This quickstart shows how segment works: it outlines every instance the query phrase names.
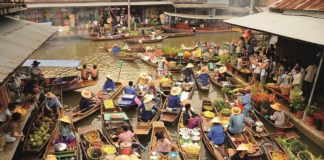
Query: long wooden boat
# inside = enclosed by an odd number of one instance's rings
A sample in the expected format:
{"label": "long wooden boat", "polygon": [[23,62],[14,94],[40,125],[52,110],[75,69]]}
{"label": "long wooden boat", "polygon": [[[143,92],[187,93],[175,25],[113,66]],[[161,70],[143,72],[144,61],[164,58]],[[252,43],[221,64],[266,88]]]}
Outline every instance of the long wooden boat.
{"label": "long wooden boat", "polygon": [[139,54],[141,58],[142,61],[150,66],[151,66],[155,68],[156,68],[158,67],[158,63],[157,65],[158,62],[154,62],[154,61],[150,59],[145,59],[144,57],[146,56],[143,54]]}
{"label": "long wooden boat", "polygon": [[[63,92],[68,91],[75,90],[91,86],[95,85],[98,82],[94,80],[92,80],[82,81],[79,76],[68,76],[64,77],[60,77],[47,78],[46,79],[45,87],[60,86],[62,86],[62,90]],[[62,81],[58,83],[54,83],[56,79],[57,79],[60,78]]]}
{"label": "long wooden boat", "polygon": [[[177,145],[177,143],[173,142],[171,137],[168,131],[164,125],[164,123],[159,121],[155,121],[157,122],[153,122],[152,127],[152,131],[151,138],[148,148],[149,153],[153,152],[153,145],[154,147],[157,141],[156,134],[156,133],[161,132],[162,132],[166,139],[167,139],[173,144]],[[178,158],[183,159],[183,156],[181,152],[179,154],[180,157]]]}
{"label": "long wooden boat", "polygon": [[122,53],[116,54],[112,53],[111,48],[107,47],[108,46],[103,47],[107,50],[106,51],[110,53],[115,57],[121,60],[128,61],[134,61],[140,58],[139,56],[135,55],[128,54],[122,55]]}
{"label": "long wooden boat", "polygon": [[[224,147],[224,150],[220,149],[220,147],[216,147],[213,142],[209,140],[208,136],[209,130],[210,129],[212,124],[210,123],[211,119],[204,116],[201,116],[201,122],[199,125],[202,132],[202,136],[201,134],[204,143],[206,147],[214,158],[218,160],[226,160],[229,156],[227,152],[226,145],[225,143]],[[206,111],[204,107],[205,106],[212,106],[212,104],[210,100],[208,99],[204,99],[202,103],[202,113]],[[211,112],[212,112],[216,115],[217,113],[214,107],[213,106]]]}
{"label": "long wooden boat", "polygon": [[[199,34],[207,34],[214,33],[227,32],[231,30],[227,28],[218,28],[214,27],[216,28],[203,28],[205,29],[196,28],[196,33]],[[164,32],[171,33],[177,33],[182,32],[193,33],[192,29],[191,28],[185,29],[181,29],[166,27],[161,27],[161,28]]]}
{"label": "long wooden boat", "polygon": [[[100,109],[103,104],[100,102],[98,102],[96,106],[90,108],[85,111],[80,110],[80,109],[77,105],[73,111],[73,113],[68,113],[71,114],[73,124],[74,123],[76,123],[82,120],[91,115],[100,110]],[[99,91],[96,96],[100,99],[106,98],[110,98],[115,96],[117,95],[123,90],[124,86],[119,82],[115,82],[115,87],[116,85],[115,91],[111,93],[108,93],[108,94],[102,91]]]}
{"label": "long wooden boat", "polygon": [[165,36],[160,39],[152,39],[148,38],[136,39],[130,39],[123,41],[124,43],[135,44],[140,44],[140,39],[142,42],[142,44],[149,43],[154,43],[161,42],[166,38],[168,37]]}
{"label": "long wooden boat", "polygon": [[197,86],[197,88],[201,90],[201,91],[208,92],[210,88],[210,81],[207,86],[202,86],[201,83],[200,84],[198,78],[195,77],[195,82]]}
{"label": "long wooden boat", "polygon": [[144,48],[130,48],[126,50],[122,49],[121,51],[132,53],[142,53],[146,52],[146,49]]}
{"label": "long wooden boat", "polygon": [[175,33],[163,33],[164,36],[167,36],[167,38],[172,38],[183,37],[194,36],[195,34],[191,32],[192,33],[186,32],[179,32]]}
{"label": "long wooden boat", "polygon": [[135,100],[136,96],[134,95],[124,94],[124,93],[122,94],[117,95],[119,96],[115,96],[118,98],[115,98],[114,103],[116,106],[122,108],[124,110],[130,109],[134,109],[137,108],[137,103],[136,105]]}
{"label": "long wooden boat", "polygon": [[54,134],[51,139],[50,139],[45,152],[44,157],[45,159],[46,155],[52,154],[55,155],[57,159],[72,158],[76,160],[77,160],[81,157],[79,157],[80,153],[79,146],[79,140],[77,136],[77,133],[73,125],[74,124],[70,124],[70,128],[72,129],[73,135],[75,135],[75,137],[74,141],[70,142],[71,143],[67,145],[67,149],[63,151],[56,151],[55,148],[55,144],[60,140],[61,136],[61,123],[59,120],[58,125],[59,126],[55,129]]}
{"label": "long wooden boat", "polygon": [[285,125],[281,127],[276,126],[271,120],[264,118],[264,116],[258,111],[256,110],[258,109],[253,108],[254,112],[254,114],[255,112],[257,116],[260,117],[264,120],[271,124],[271,126],[274,126],[272,127],[279,131],[286,131],[291,129],[295,126],[294,125],[290,120],[288,116],[285,116],[286,120]]}
{"label": "long wooden boat", "polygon": [[[81,145],[82,150],[84,157],[88,160],[95,160],[89,156],[87,152],[87,151],[90,147],[91,146],[95,144],[93,143],[92,143],[86,140],[85,135],[90,132],[100,133],[99,134],[99,139],[96,140],[97,144],[98,142],[101,143],[103,145],[108,145],[112,147],[116,147],[102,134],[102,132],[97,129],[95,129],[91,127],[87,127],[88,129],[83,130],[85,131],[80,131],[80,128],[79,130]],[[118,152],[117,152],[114,155],[118,156]],[[117,151],[117,148],[116,150]]]}

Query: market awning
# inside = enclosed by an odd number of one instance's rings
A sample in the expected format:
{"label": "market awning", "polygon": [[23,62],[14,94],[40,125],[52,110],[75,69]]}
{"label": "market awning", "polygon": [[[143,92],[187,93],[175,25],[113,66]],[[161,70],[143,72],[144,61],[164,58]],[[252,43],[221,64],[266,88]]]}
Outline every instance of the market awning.
{"label": "market awning", "polygon": [[174,4],[172,5],[176,8],[217,8],[224,9],[228,7],[228,4],[214,3],[204,3],[202,4]]}
{"label": "market awning", "polygon": [[315,44],[324,46],[324,19],[317,18],[304,16],[298,16],[286,15],[278,13],[268,12],[263,12],[254,14],[243,17],[229,19],[224,22],[234,25],[252,29],[269,33],[276,35],[290,38],[307,42]]}
{"label": "market awning", "polygon": [[[111,6],[126,6],[128,5],[127,1],[123,1],[125,2],[80,2],[62,3],[32,3],[26,4],[27,6],[27,8],[48,8],[67,7],[92,7]],[[135,6],[152,5],[172,5],[173,3],[169,1],[145,1],[141,2],[131,2],[131,6]]]}
{"label": "market awning", "polygon": [[[70,68],[74,67],[78,67],[78,66],[80,62],[80,60],[36,60],[41,63],[38,65],[41,67],[72,67]],[[34,60],[33,59],[30,59],[26,60],[24,64],[21,66],[28,67],[32,65],[30,64],[32,64]]]}
{"label": "market awning", "polygon": [[0,80],[1,86],[5,79],[12,73],[35,51],[51,36],[56,32],[56,28],[31,22],[26,21],[8,17],[0,17],[0,76]]}
{"label": "market awning", "polygon": [[184,18],[193,19],[200,19],[213,20],[220,19],[220,20],[232,18],[235,16],[223,15],[212,16],[210,15],[197,15],[187,14],[175,13],[165,12],[163,13],[169,16],[176,17]]}

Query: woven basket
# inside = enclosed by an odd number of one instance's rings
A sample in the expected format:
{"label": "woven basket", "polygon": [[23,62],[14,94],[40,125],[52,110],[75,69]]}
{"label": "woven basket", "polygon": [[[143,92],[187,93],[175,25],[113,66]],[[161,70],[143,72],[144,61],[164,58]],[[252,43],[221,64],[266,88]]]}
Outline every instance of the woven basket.
{"label": "woven basket", "polygon": [[282,85],[281,84],[280,88],[282,95],[286,96],[290,94],[290,91],[291,87],[290,86]]}
{"label": "woven basket", "polygon": [[[101,149],[97,147],[89,147],[87,151],[87,155],[93,160],[99,160],[103,155],[103,153]],[[101,156],[96,158],[92,157],[92,152],[93,154],[94,150],[96,150],[96,149],[101,151]]]}

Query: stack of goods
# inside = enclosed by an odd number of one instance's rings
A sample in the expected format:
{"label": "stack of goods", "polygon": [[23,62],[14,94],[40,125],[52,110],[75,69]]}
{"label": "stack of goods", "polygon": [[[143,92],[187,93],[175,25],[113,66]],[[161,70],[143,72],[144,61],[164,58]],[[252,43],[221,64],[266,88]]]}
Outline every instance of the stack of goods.
{"label": "stack of goods", "polygon": [[199,143],[201,139],[200,136],[200,129],[198,128],[191,129],[187,128],[180,128],[180,132],[179,133],[181,138],[180,139],[180,143],[182,148],[186,154],[187,159],[191,160],[200,158],[199,157],[201,147]]}
{"label": "stack of goods", "polygon": [[149,157],[150,159],[148,160],[180,160],[180,157],[178,153],[176,152],[170,152],[166,155],[161,154],[159,155],[155,152],[153,152],[151,156]]}
{"label": "stack of goods", "polygon": [[45,116],[41,116],[40,118],[36,120],[33,124],[34,128],[32,132],[28,135],[29,141],[29,146],[33,148],[39,148],[43,146],[48,140],[50,138],[51,134],[54,130],[57,117],[56,116],[50,117]]}
{"label": "stack of goods", "polygon": [[312,160],[315,158],[314,155],[307,150],[306,146],[303,145],[299,140],[295,138],[288,139],[281,137],[279,137],[275,139],[279,144],[288,154],[290,159],[310,160]]}
{"label": "stack of goods", "polygon": [[104,100],[104,106],[106,110],[109,110],[114,109],[114,105],[112,100],[110,99],[108,100]]}

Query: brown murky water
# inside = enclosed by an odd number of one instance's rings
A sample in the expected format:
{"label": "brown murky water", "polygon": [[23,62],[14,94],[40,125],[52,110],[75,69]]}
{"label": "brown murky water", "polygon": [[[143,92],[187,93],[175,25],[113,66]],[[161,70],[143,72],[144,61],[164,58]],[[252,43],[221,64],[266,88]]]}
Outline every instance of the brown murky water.
{"label": "brown murky water", "polygon": [[[106,74],[112,75],[117,81],[120,70],[119,81],[124,82],[131,80],[135,81],[141,71],[146,71],[154,75],[156,69],[145,64],[139,60],[135,62],[125,62],[121,70],[118,66],[118,59],[112,56],[102,48],[106,45],[110,46],[116,43],[121,44],[123,43],[120,41],[104,42],[95,42],[87,40],[83,40],[74,38],[54,38],[46,43],[43,47],[33,54],[31,58],[36,59],[54,59],[77,60],[81,60],[81,64],[97,64],[99,69],[100,77],[97,85],[86,88],[94,93],[100,90],[104,82]],[[160,43],[145,45],[155,48],[163,48],[164,46],[171,47],[178,47],[182,44],[188,47],[193,46],[197,41],[208,42],[214,42],[222,47],[221,43],[227,41],[237,38],[240,34],[232,32],[225,33],[205,34],[190,37],[186,37],[167,39]],[[202,98],[208,97],[212,100],[222,96],[220,89],[213,86],[208,93],[203,93],[196,90],[193,96],[193,108],[199,115],[201,108]],[[73,68],[63,68],[59,69],[55,68],[44,68],[46,75],[51,76],[60,74],[65,75],[73,75],[80,73]],[[80,91],[72,91],[64,94],[64,104],[74,106],[79,102],[80,96]],[[79,124],[77,124],[77,127],[81,127],[92,124],[96,124],[101,125],[98,121],[98,114],[95,114]],[[142,137],[140,139],[145,147],[148,143],[150,136]],[[132,121],[132,122],[136,122],[134,110],[127,113]],[[306,142],[313,148],[315,153],[320,154],[322,152],[307,140]],[[172,137],[176,137],[175,131],[176,127],[168,127]],[[205,159],[212,159],[208,152],[203,152]]]}

